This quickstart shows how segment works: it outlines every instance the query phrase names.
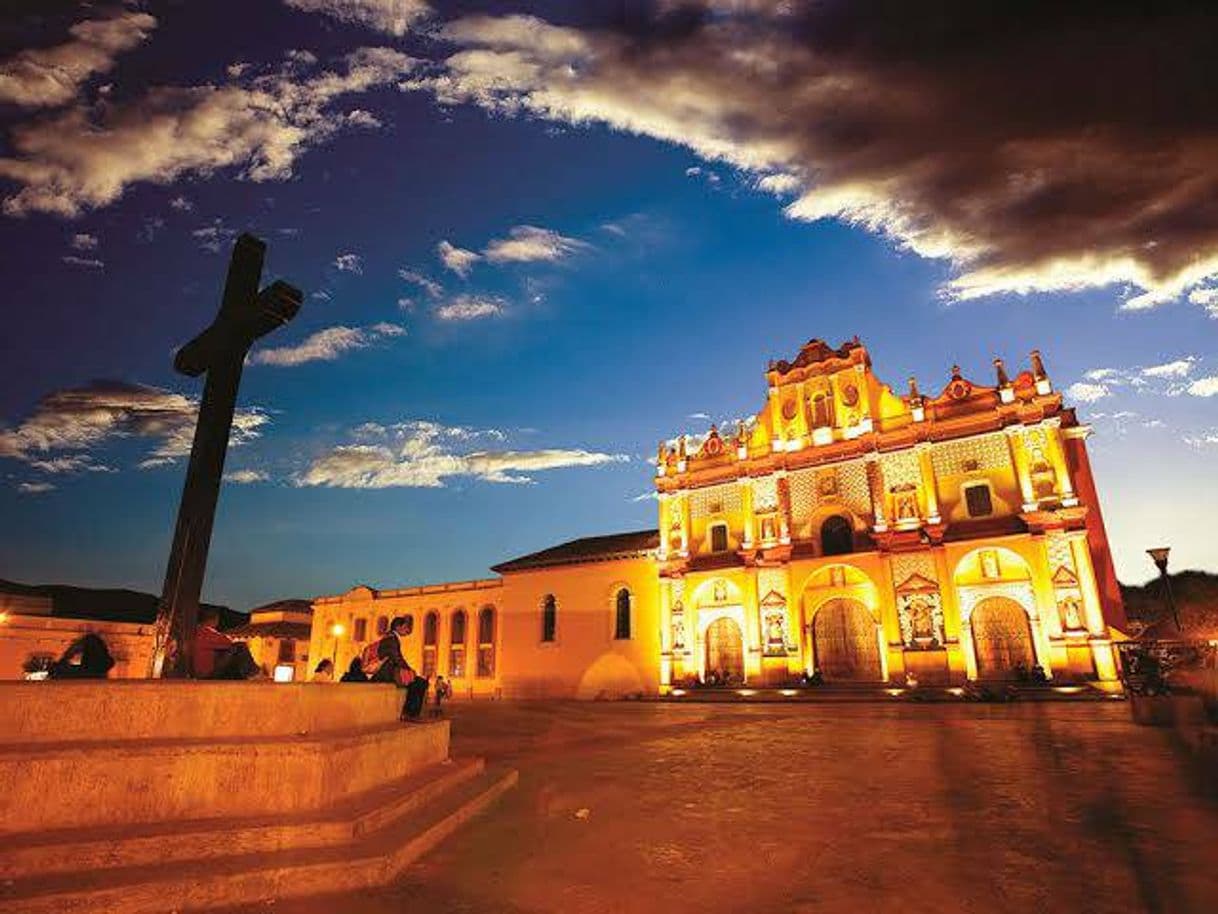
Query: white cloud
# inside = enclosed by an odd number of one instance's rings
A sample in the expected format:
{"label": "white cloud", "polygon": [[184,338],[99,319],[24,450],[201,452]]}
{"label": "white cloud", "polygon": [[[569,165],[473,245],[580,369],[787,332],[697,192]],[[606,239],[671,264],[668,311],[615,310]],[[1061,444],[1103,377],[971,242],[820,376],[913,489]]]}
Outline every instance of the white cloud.
{"label": "white cloud", "polygon": [[221,249],[228,247],[236,237],[236,230],[224,224],[222,220],[216,217],[211,224],[192,230],[191,234],[198,242],[201,248],[211,253],[219,253]]}
{"label": "white cloud", "polygon": [[86,233],[75,233],[70,240],[70,246],[74,249],[80,251],[88,251],[97,250],[99,243],[97,237],[94,235]]}
{"label": "white cloud", "polygon": [[91,455],[72,454],[46,458],[30,459],[26,461],[31,468],[50,474],[75,474],[83,472],[114,472],[113,468],[102,464],[95,463]]}
{"label": "white cloud", "polygon": [[1143,376],[1158,378],[1182,378],[1188,375],[1197,360],[1195,356],[1186,356],[1186,357],[1161,364],[1144,368],[1140,371]]}
{"label": "white cloud", "polygon": [[205,176],[234,169],[240,178],[256,182],[289,179],[296,159],[308,149],[333,137],[346,123],[332,114],[331,107],[341,97],[395,83],[415,66],[415,60],[389,48],[362,48],[346,56],[342,73],[327,69],[305,76],[297,64],[287,64],[283,70],[220,86],[154,87],[136,99],[100,109],[79,105],[51,117],[15,127],[10,138],[11,156],[0,158],[0,176],[21,187],[4,201],[4,211],[11,216],[42,212],[68,217],[115,202],[134,183],[168,184],[187,175]]}
{"label": "white cloud", "polygon": [[1082,382],[1077,382],[1067,387],[1066,394],[1068,398],[1079,402],[1092,403],[1110,395],[1110,390],[1106,385],[1102,384]]}
{"label": "white cloud", "polygon": [[37,481],[33,482],[21,482],[16,487],[18,491],[24,494],[40,494],[55,490],[57,488],[53,483],[42,481]]}
{"label": "white cloud", "polygon": [[481,432],[461,427],[451,428],[430,422],[416,421],[403,423],[387,428],[370,423],[357,429],[358,442],[336,447],[316,459],[296,480],[298,485],[372,489],[399,487],[440,488],[450,479],[466,477],[494,483],[529,483],[533,479],[527,474],[560,468],[592,466],[628,461],[625,455],[601,453],[584,449],[486,450],[458,453],[454,446],[486,437],[501,441],[502,433],[492,430]]}
{"label": "white cloud", "polygon": [[251,484],[268,481],[269,477],[267,473],[263,471],[250,469],[243,469],[224,474],[224,481],[236,484]]}
{"label": "white cloud", "polygon": [[646,501],[658,501],[658,493],[654,490],[649,490],[636,496],[635,496],[630,499],[633,503],[638,503]]}
{"label": "white cloud", "polygon": [[1187,391],[1190,395],[1198,397],[1209,397],[1218,395],[1218,376],[1207,376],[1195,380],[1188,386]]}
{"label": "white cloud", "polygon": [[400,336],[405,333],[404,328],[394,324],[381,323],[365,328],[358,328],[339,325],[326,328],[313,333],[296,345],[258,349],[251,352],[248,363],[286,367],[291,367],[318,361],[334,361],[346,353],[368,348],[381,339]]}
{"label": "white cloud", "polygon": [[403,36],[413,24],[430,15],[431,9],[424,0],[284,0],[288,6],[306,12],[322,13],[343,22],[361,25],[399,37]]}
{"label": "white cloud", "polygon": [[139,45],[157,25],[157,20],[149,14],[124,9],[112,15],[80,21],[70,28],[71,41],[50,48],[25,50],[0,64],[0,102],[28,108],[60,106],[74,99],[82,85],[93,76],[110,71],[118,55]]}
{"label": "white cloud", "polygon": [[344,253],[337,256],[334,262],[334,266],[341,272],[350,272],[361,276],[363,272],[362,258],[358,254],[352,253]]}
{"label": "white cloud", "polygon": [[496,263],[515,262],[547,262],[556,261],[588,247],[584,241],[562,235],[552,230],[530,225],[519,225],[511,228],[505,238],[491,240],[482,253],[488,261]]}
{"label": "white cloud", "polygon": [[[144,438],[155,442],[145,463],[164,463],[189,454],[197,415],[197,400],[155,387],[115,381],[97,381],[88,386],[57,391],[44,396],[30,416],[15,427],[0,427],[0,457],[31,463],[38,462],[48,471],[57,458],[82,456],[76,463],[63,462],[57,465],[57,472],[93,471],[100,466],[82,457],[111,439]],[[236,447],[258,437],[270,418],[259,408],[239,408],[235,413],[230,443]]]}
{"label": "white cloud", "polygon": [[183,195],[175,195],[169,202],[170,207],[176,211],[183,212],[189,212],[194,210],[194,204]]}
{"label": "white cloud", "polygon": [[442,285],[419,271],[407,268],[400,268],[397,275],[403,280],[418,286],[432,299],[437,299],[443,296],[444,289]]}
{"label": "white cloud", "polygon": [[103,269],[105,265],[104,262],[96,258],[84,258],[73,255],[64,255],[60,258],[65,264],[93,269]]}
{"label": "white cloud", "polygon": [[464,321],[501,315],[505,309],[505,302],[497,297],[477,295],[458,295],[443,305],[439,306],[434,313],[438,319],[446,321]]}
{"label": "white cloud", "polygon": [[437,253],[444,266],[464,279],[476,262],[482,258],[476,252],[458,247],[443,239],[437,246]]}

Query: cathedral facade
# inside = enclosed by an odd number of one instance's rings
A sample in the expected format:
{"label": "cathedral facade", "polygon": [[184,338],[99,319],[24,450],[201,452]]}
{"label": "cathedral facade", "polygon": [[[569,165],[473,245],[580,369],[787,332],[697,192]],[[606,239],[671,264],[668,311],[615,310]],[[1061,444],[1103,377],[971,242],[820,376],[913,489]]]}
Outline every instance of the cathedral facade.
{"label": "cathedral facade", "polygon": [[406,656],[418,669],[450,678],[458,695],[586,698],[657,694],[709,682],[761,688],[786,686],[809,676],[830,683],[959,684],[967,680],[1006,680],[1040,669],[1051,680],[1115,682],[1112,633],[1124,629],[1124,614],[1084,440],[1089,433],[1050,382],[1038,351],[1014,377],[995,359],[993,385],[974,384],[956,368],[938,395],[924,395],[912,378],[906,393],[896,393],[875,376],[865,347],[856,339],[836,348],[813,339],[791,361],[771,362],[766,373],[768,397],[758,414],[732,429],[663,442],[656,458],[657,529],[577,540],[495,566],[496,578],[380,592],[364,586],[315,601],[310,658],[334,657],[342,666],[399,615],[410,620]]}

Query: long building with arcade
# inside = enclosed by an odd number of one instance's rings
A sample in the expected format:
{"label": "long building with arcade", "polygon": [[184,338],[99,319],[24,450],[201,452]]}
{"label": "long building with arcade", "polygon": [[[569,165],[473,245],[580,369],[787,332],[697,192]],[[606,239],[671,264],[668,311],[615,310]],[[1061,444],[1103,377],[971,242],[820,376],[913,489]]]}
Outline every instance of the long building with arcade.
{"label": "long building with arcade", "polygon": [[913,378],[902,394],[877,379],[865,347],[856,339],[835,348],[813,339],[791,360],[768,365],[766,402],[752,419],[734,428],[663,442],[656,457],[657,529],[576,540],[496,565],[490,579],[390,590],[358,586],[343,594],[315,599],[309,656],[336,658],[341,667],[400,615],[411,620],[405,654],[418,669],[450,679],[458,695],[517,698],[652,695],[706,681],[758,687],[785,686],[810,675],[829,683],[903,683],[910,673],[922,684],[1010,679],[1038,667],[1052,680],[1114,682],[1113,639],[1126,625],[1086,446],[1089,431],[1054,388],[1038,352],[1016,373],[995,358],[993,384],[976,384],[955,367],[939,393],[924,395]]}

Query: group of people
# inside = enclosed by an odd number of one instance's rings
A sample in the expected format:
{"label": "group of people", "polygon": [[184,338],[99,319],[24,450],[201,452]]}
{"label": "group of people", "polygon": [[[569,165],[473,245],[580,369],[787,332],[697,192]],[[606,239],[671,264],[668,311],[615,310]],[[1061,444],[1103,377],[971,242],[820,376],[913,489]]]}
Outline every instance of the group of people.
{"label": "group of people", "polygon": [[[395,617],[383,637],[369,645],[360,656],[355,657],[339,681],[345,683],[375,682],[392,683],[406,692],[400,717],[406,722],[421,719],[430,684],[428,678],[416,672],[407,661],[402,651],[402,640],[408,633],[409,621],[404,617]],[[219,630],[219,615],[214,609],[203,609],[191,648],[192,671],[196,679],[221,680],[245,680],[257,678],[262,672],[245,642],[235,640]],[[50,679],[105,679],[116,663],[103,639],[95,633],[87,633],[73,643],[58,660],[50,664],[47,674]],[[437,676],[433,694],[432,717],[441,715],[443,701],[451,696],[451,685],[441,676]],[[313,682],[334,682],[334,663],[326,658],[318,664],[312,676]]]}

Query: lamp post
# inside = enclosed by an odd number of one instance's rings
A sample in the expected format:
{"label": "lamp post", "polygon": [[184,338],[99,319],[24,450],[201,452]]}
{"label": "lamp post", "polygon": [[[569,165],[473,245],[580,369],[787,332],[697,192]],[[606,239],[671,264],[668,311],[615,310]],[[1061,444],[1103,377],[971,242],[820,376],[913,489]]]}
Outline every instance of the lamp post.
{"label": "lamp post", "polygon": [[344,626],[340,623],[335,622],[330,629],[330,633],[334,640],[334,645],[332,659],[332,663],[335,669],[335,673],[337,676],[337,664],[338,640],[345,632]]}
{"label": "lamp post", "polygon": [[1170,547],[1165,546],[1146,550],[1158,569],[1163,583],[1166,604],[1176,626],[1178,632],[1182,632],[1168,572],[1168,562]]}

